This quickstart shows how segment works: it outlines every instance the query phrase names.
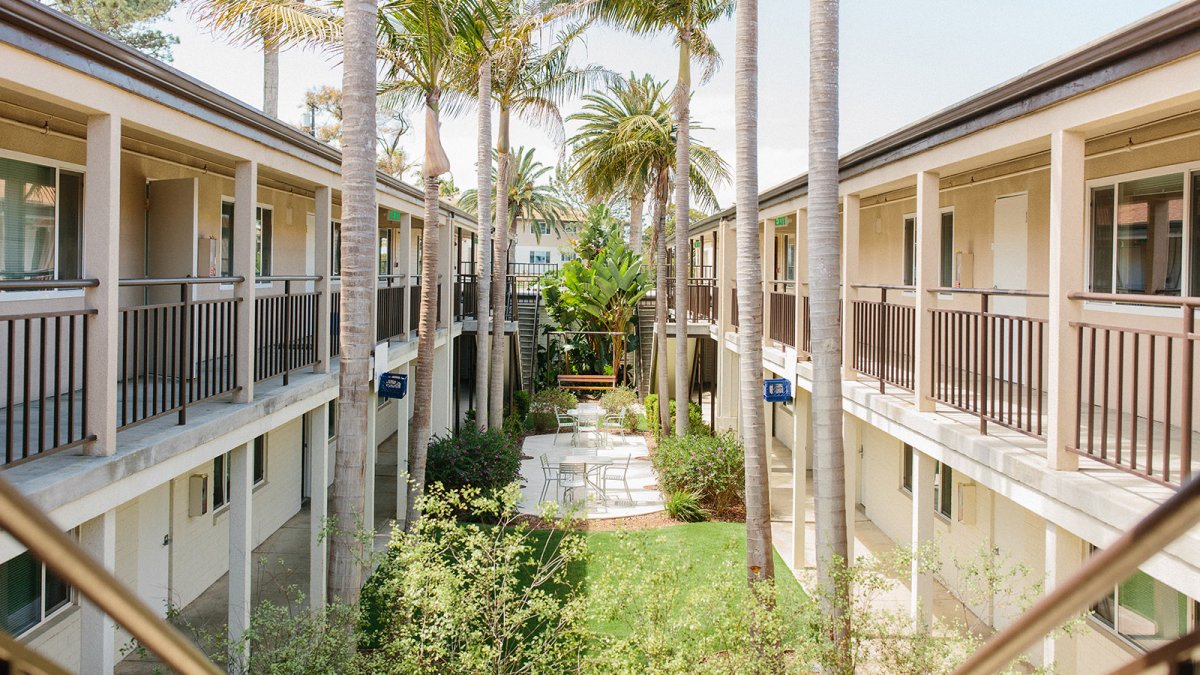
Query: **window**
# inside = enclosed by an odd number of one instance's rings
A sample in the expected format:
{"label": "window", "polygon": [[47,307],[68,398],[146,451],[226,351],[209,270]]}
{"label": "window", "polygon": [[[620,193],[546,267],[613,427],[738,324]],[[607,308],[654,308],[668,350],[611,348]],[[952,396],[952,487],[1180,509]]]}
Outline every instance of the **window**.
{"label": "window", "polygon": [[232,202],[223,201],[221,205],[221,275],[227,277],[233,275],[233,230],[234,206]]}
{"label": "window", "polygon": [[533,227],[533,232],[539,236],[542,235],[549,234],[551,230],[549,223],[540,220],[534,222]]}
{"label": "window", "polygon": [[391,248],[390,244],[391,236],[391,229],[380,229],[378,233],[379,249],[379,275],[386,275],[391,273]]}
{"label": "window", "polygon": [[[231,497],[231,469],[230,452],[214,458],[212,490],[212,503],[214,510],[229,504]],[[266,473],[266,434],[256,437],[253,443],[252,477],[253,485],[259,485],[265,481]]]}
{"label": "window", "polygon": [[576,253],[572,252],[560,252],[560,258],[561,262],[567,262],[576,259],[577,257]]}
{"label": "window", "polygon": [[0,565],[0,607],[3,611],[3,628],[11,635],[18,636],[41,623],[58,610],[68,605],[70,601],[70,587],[51,572],[27,551]]}
{"label": "window", "polygon": [[272,272],[272,254],[273,212],[270,208],[256,207],[256,276],[270,276]]}
{"label": "window", "polygon": [[1138,571],[1114,589],[1091,608],[1091,614],[1097,621],[1123,639],[1128,641],[1141,650],[1148,651],[1186,634],[1197,625],[1197,606],[1183,594],[1142,572]]}
{"label": "window", "polygon": [[544,251],[536,250],[534,251],[530,251],[529,256],[529,262],[532,264],[544,264],[550,262],[550,251]]}
{"label": "window", "polygon": [[[1093,188],[1091,192],[1091,289],[1095,292],[1177,296],[1181,294],[1185,272],[1183,258],[1185,173],[1180,172],[1125,181]],[[1194,264],[1187,270],[1192,276],[1190,295],[1200,291],[1200,278]],[[1191,174],[1194,196],[1196,193],[1195,174]],[[1193,263],[1197,261],[1197,253],[1193,247]],[[1196,227],[1192,227],[1191,237],[1196,237]]]}
{"label": "window", "polygon": [[945,212],[940,215],[940,278],[939,285],[943,287],[952,287],[954,283],[954,221],[953,212]]}
{"label": "window", "polygon": [[[777,244],[775,266],[775,279],[790,281],[794,281],[796,277],[796,241],[794,236],[785,234],[776,238]],[[701,255],[701,267],[703,270],[703,255]]]}
{"label": "window", "polygon": [[915,286],[916,262],[916,224],[915,217],[905,217],[904,222],[904,285]]}
{"label": "window", "polygon": [[337,400],[328,402],[327,407],[327,423],[328,427],[327,432],[327,437],[330,441],[337,437]]}
{"label": "window", "polygon": [[935,462],[935,479],[933,488],[935,509],[939,514],[948,518],[952,517],[953,487],[952,468],[940,462]]}
{"label": "window", "polygon": [[341,250],[341,223],[337,221],[331,221],[331,265],[330,267],[332,276],[340,276]]}
{"label": "window", "polygon": [[911,445],[904,443],[902,454],[902,479],[901,488],[910,493],[911,493],[913,485],[913,475],[914,451]]}
{"label": "window", "polygon": [[71,279],[80,277],[82,175],[53,167],[0,157],[0,279]]}

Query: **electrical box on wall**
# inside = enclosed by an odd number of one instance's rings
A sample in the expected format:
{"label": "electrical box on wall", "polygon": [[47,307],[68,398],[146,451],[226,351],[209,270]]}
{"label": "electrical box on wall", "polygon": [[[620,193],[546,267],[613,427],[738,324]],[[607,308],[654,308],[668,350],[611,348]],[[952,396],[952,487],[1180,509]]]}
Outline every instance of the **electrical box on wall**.
{"label": "electrical box on wall", "polygon": [[958,485],[958,502],[956,510],[956,518],[958,522],[967,525],[974,525],[976,516],[976,485],[972,482],[965,482]]}
{"label": "electrical box on wall", "polygon": [[954,274],[954,288],[974,288],[973,275],[973,253],[959,251],[955,253]]}
{"label": "electrical box on wall", "polygon": [[209,510],[209,497],[208,482],[209,478],[207,474],[196,474],[189,477],[189,504],[188,513],[189,517],[197,517],[207,514]]}

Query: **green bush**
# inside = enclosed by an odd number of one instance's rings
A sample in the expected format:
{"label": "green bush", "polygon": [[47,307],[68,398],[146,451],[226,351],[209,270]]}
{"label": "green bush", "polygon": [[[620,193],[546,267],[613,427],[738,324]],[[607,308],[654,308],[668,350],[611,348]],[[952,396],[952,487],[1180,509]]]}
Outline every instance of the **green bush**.
{"label": "green bush", "polygon": [[701,503],[700,495],[694,491],[679,491],[668,494],[665,504],[665,510],[670,517],[681,522],[701,522],[707,520],[708,515]]}
{"label": "green bush", "polygon": [[555,429],[557,424],[555,415],[577,407],[578,401],[574,394],[566,390],[558,388],[549,388],[537,392],[533,395],[530,407],[532,415],[534,428],[540,432],[544,432]]}
{"label": "green bush", "polygon": [[531,398],[529,392],[522,390],[518,390],[513,393],[513,402],[511,414],[514,416],[523,424],[529,414],[531,405]]}
{"label": "green bush", "polygon": [[499,430],[481,431],[475,424],[466,424],[458,433],[442,437],[436,435],[428,447],[426,475],[426,485],[441,483],[447,490],[456,490],[471,486],[476,487],[488,494],[518,480],[520,473],[521,449],[511,436]]}
{"label": "green bush", "polygon": [[602,395],[599,402],[606,415],[617,415],[621,417],[624,428],[629,432],[636,432],[639,424],[639,416],[631,407],[637,403],[637,393],[629,387],[618,387]]}
{"label": "green bush", "polygon": [[662,439],[652,456],[652,463],[658,478],[660,489],[667,494],[692,491],[698,495],[702,504],[709,508],[720,508],[736,501],[744,481],[744,449],[732,431],[716,436],[691,435],[682,437],[671,436]]}
{"label": "green bush", "polygon": [[[712,431],[704,420],[700,405],[694,402],[689,402],[689,435],[704,436],[712,436]],[[662,435],[658,421],[658,399],[656,394],[646,396],[644,404],[647,423],[656,440],[661,440]],[[676,418],[676,403],[673,399],[670,403],[670,418],[668,435],[674,435],[674,430]]]}

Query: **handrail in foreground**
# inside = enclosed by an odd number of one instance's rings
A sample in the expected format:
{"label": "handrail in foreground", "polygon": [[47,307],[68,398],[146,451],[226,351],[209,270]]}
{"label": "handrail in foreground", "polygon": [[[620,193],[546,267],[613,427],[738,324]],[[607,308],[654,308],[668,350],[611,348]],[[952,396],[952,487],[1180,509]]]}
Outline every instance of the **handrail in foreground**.
{"label": "handrail in foreground", "polygon": [[1089,606],[1136,571],[1140,565],[1200,522],[1200,477],[1196,477],[1151,512],[1112,544],[1089,558],[1075,574],[1042,598],[1006,628],[992,636],[968,659],[956,669],[955,674],[998,673],[1039,639],[1057,628],[1073,615]]}
{"label": "handrail in foreground", "polygon": [[938,287],[930,288],[928,291],[943,294],[971,294],[976,295],[999,296],[1031,297],[1036,298],[1049,298],[1048,292],[1019,289],[981,288],[949,287]]}
{"label": "handrail in foreground", "polygon": [[217,675],[221,672],[191,641],[155,613],[109,571],[95,561],[74,541],[4,478],[0,476],[0,526],[24,546],[58,576],[88,599],[134,636],[140,644],[161,658],[168,667],[180,673]]}

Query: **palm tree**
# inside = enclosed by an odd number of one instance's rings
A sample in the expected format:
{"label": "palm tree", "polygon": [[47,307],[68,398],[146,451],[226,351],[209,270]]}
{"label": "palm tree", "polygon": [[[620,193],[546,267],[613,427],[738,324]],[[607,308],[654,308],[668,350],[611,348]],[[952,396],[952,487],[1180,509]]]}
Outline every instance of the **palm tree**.
{"label": "palm tree", "polygon": [[385,81],[380,88],[384,96],[399,103],[398,108],[423,107],[425,115],[424,206],[419,332],[409,471],[412,496],[408,501],[407,523],[412,524],[419,515],[416,497],[423,491],[428,444],[431,433],[431,422],[440,239],[442,235],[439,210],[439,177],[451,169],[440,138],[440,118],[443,108],[454,109],[463,103],[461,81],[455,78],[464,71],[460,62],[464,43],[479,43],[482,39],[475,0],[393,0],[380,8],[385,21],[380,30],[384,46],[381,52],[386,66]]}
{"label": "palm tree", "polygon": [[812,402],[816,523],[816,557],[823,608],[834,620],[834,639],[839,660],[838,672],[851,672],[847,607],[849,590],[839,568],[849,563],[846,515],[841,376],[841,322],[839,313],[840,259],[838,208],[838,0],[810,0],[810,70],[808,246],[813,385]]}
{"label": "palm tree", "polygon": [[[736,42],[737,46],[735,82],[736,186],[737,220],[736,224],[739,316],[743,317],[738,334],[739,347],[740,397],[742,413],[742,438],[745,454],[745,487],[748,579],[752,586],[757,582],[774,578],[773,553],[770,516],[769,469],[764,427],[764,411],[761,399],[763,374],[762,355],[763,313],[761,286],[761,262],[758,217],[757,133],[758,40],[757,19],[757,0],[739,0],[736,12]],[[793,527],[803,527],[803,520],[798,513]]]}
{"label": "palm tree", "polygon": [[478,120],[477,153],[477,213],[485,214],[477,218],[480,233],[478,254],[479,264],[476,279],[476,357],[474,373],[476,422],[481,429],[488,429],[488,398],[490,390],[489,383],[491,283],[493,258],[492,243],[492,203],[493,167],[491,150],[492,140],[492,60],[490,52],[491,40],[485,32],[481,46],[481,56],[477,71],[477,100]]}
{"label": "palm tree", "polygon": [[[581,111],[568,119],[583,123],[573,139],[573,173],[587,194],[599,196],[627,192],[632,195],[640,191],[652,198],[652,236],[651,246],[658,263],[656,267],[656,345],[660,420],[665,433],[669,424],[669,408],[666,392],[666,241],[663,230],[677,148],[677,130],[665,94],[665,84],[647,75],[613,82],[606,91],[585,95]],[[713,187],[728,179],[728,166],[713,149],[701,143],[689,143],[689,181],[698,201],[707,208],[718,208]]]}
{"label": "palm tree", "polygon": [[[515,160],[507,204],[508,230],[513,233],[518,222],[524,220],[536,236],[540,232],[534,223],[543,222],[552,231],[559,234],[570,207],[549,182],[543,179],[555,169],[534,159],[534,149],[519,146],[512,151]],[[463,192],[458,205],[471,213],[478,213],[481,193],[474,189]]]}

